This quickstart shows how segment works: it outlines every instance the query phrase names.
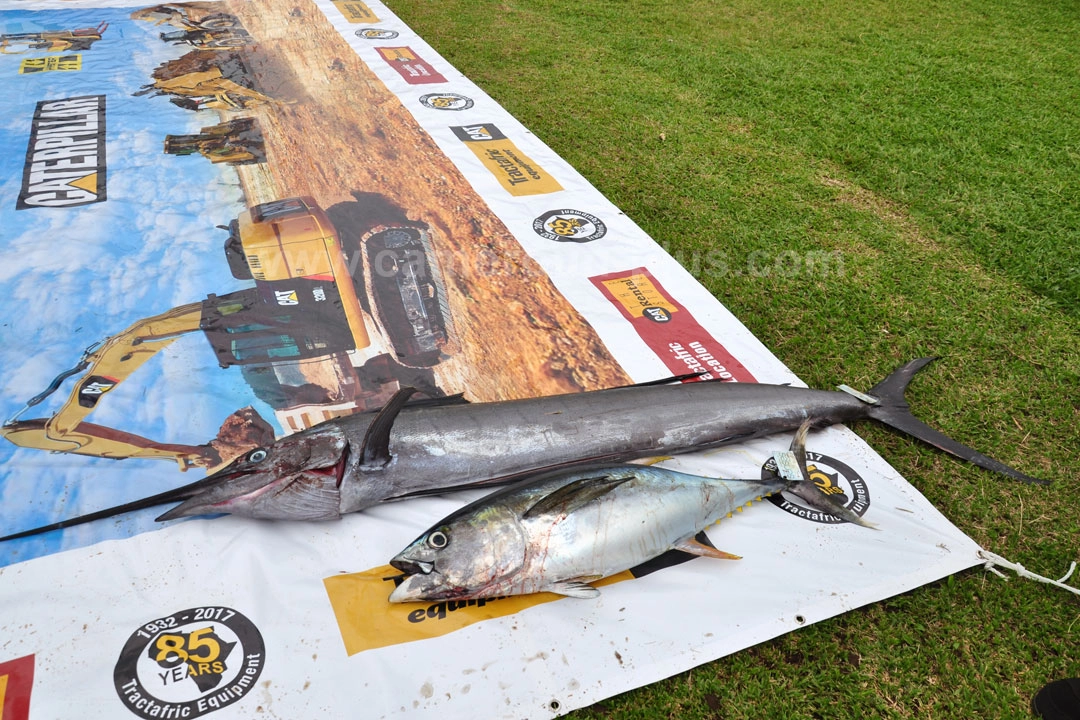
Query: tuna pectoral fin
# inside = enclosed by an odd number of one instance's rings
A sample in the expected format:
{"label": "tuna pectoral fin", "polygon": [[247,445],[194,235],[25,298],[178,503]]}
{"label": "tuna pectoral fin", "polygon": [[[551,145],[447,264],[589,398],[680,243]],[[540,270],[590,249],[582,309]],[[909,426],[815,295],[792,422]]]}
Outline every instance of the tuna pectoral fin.
{"label": "tuna pectoral fin", "polygon": [[1018,480],[1031,483],[1049,485],[1050,481],[1031,477],[956,441],[927,425],[912,415],[904,396],[904,392],[912,376],[936,358],[920,358],[906,364],[892,373],[887,378],[870,390],[870,394],[878,398],[880,405],[872,407],[869,413],[870,417],[884,424],[985,469],[1001,473]]}
{"label": "tuna pectoral fin", "polygon": [[[583,599],[590,599],[598,597],[601,591],[581,580],[566,580],[553,583],[542,588],[545,591],[571,597]],[[599,578],[591,578],[595,580]]]}
{"label": "tuna pectoral fin", "polygon": [[694,538],[690,538],[675,545],[675,549],[694,555],[719,559],[737,560],[742,559],[741,556],[731,554],[703,544],[699,542]]}

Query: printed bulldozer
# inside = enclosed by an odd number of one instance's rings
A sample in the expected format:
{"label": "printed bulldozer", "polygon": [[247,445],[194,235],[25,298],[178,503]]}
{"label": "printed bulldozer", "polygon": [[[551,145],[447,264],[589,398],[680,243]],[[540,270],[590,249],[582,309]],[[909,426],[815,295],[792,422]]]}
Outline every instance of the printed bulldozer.
{"label": "printed bulldozer", "polygon": [[254,81],[240,53],[202,50],[195,50],[176,60],[169,61],[157,67],[152,74],[153,82],[144,86],[133,95],[139,96],[149,94],[170,96],[170,102],[186,109],[197,110],[207,108],[223,110],[234,110],[275,101],[254,88]]}
{"label": "printed bulldozer", "polygon": [[231,14],[217,11],[217,3],[188,3],[164,4],[138,10],[131,14],[131,19],[148,21],[158,25],[168,24],[178,29],[161,33],[160,38],[164,41],[179,44],[185,44],[202,49],[228,49],[242,47],[251,43],[252,39],[237,17]]}
{"label": "printed bulldozer", "polygon": [[90,50],[94,42],[99,41],[109,24],[102,22],[98,26],[67,31],[47,31],[28,33],[10,33],[0,34],[0,54],[23,54],[31,52],[41,52],[46,53]]}
{"label": "printed bulldozer", "polygon": [[231,166],[261,163],[266,161],[264,141],[257,120],[253,118],[241,118],[211,126],[202,128],[200,133],[187,135],[166,135],[164,146],[164,153],[183,156],[199,154],[207,158],[213,163],[226,163]]}

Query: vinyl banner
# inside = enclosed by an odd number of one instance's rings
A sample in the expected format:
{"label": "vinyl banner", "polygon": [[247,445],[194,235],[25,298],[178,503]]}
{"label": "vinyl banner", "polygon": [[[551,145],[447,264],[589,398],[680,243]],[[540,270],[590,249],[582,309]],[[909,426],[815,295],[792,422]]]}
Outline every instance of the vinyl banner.
{"label": "vinyl banner", "polygon": [[[0,277],[3,389],[0,399],[0,537],[187,486],[235,461],[262,461],[275,440],[325,422],[378,410],[408,386],[436,403],[484,402],[577,393],[696,373],[695,382],[801,383],[682,267],[568,165],[375,0],[232,0],[151,5],[110,2],[0,0]],[[744,559],[722,560],[674,552],[598,583],[595,600],[544,594],[508,599],[391,604],[386,601],[400,575],[387,562],[437,520],[484,493],[480,489],[388,503],[326,522],[208,516],[163,522],[154,519],[183,498],[0,544],[0,716],[5,720],[68,718],[552,717],[977,564],[976,547],[853,433],[835,426],[809,437],[813,481],[879,527],[879,532],[843,524],[784,494],[754,505],[709,530],[703,540]],[[666,467],[702,475],[754,478],[772,473],[771,454],[791,441],[782,435],[664,460]],[[332,487],[344,465],[311,469]],[[631,408],[624,422],[628,434],[649,412]],[[302,498],[314,517],[323,508],[318,494]],[[254,496],[271,503],[288,484]],[[306,444],[305,459],[330,450]]]}

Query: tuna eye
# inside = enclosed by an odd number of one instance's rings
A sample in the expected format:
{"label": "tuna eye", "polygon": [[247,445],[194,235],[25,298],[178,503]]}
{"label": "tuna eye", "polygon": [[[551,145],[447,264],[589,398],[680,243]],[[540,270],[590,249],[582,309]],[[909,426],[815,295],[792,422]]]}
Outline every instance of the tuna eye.
{"label": "tuna eye", "polygon": [[246,459],[250,462],[259,462],[263,460],[268,456],[268,453],[265,449],[259,448],[250,452]]}
{"label": "tuna eye", "polygon": [[441,531],[436,531],[428,535],[427,542],[432,548],[441,549],[447,546],[449,539],[447,535]]}

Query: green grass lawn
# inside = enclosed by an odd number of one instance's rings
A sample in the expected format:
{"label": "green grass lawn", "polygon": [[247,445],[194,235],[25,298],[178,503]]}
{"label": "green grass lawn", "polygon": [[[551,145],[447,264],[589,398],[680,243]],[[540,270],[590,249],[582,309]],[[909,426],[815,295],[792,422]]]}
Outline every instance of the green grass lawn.
{"label": "green grass lawn", "polygon": [[[926,354],[943,357],[915,381],[909,396],[916,413],[937,428],[1031,474],[1054,478],[1050,488],[1023,486],[962,464],[873,425],[856,430],[963,531],[994,552],[1056,578],[1080,555],[1080,18],[1073,3],[1033,0],[747,2],[546,0],[389,0],[397,14],[584,175],[683,264],[810,386],[870,386],[906,359]],[[1032,695],[1048,679],[1080,675],[1080,598],[1019,578],[1006,582],[977,569],[815,625],[573,714],[577,718],[1024,718]]]}

